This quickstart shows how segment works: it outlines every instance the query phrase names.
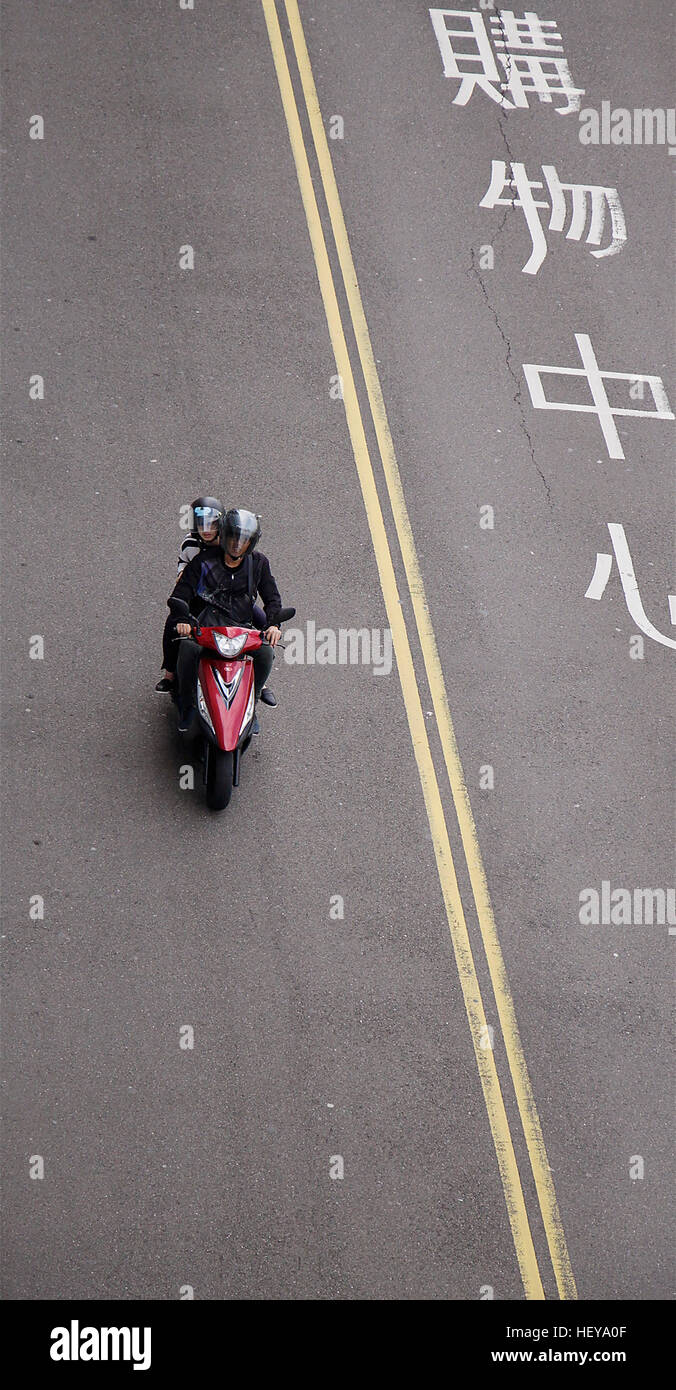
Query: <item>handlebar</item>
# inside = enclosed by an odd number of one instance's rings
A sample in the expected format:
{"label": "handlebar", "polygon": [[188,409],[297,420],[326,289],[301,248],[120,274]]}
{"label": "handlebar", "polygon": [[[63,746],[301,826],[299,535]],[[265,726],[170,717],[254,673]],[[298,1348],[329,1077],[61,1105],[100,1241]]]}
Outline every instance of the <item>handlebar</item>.
{"label": "handlebar", "polygon": [[[189,606],[185,600],[171,596],[168,600],[168,605],[171,613],[179,620],[189,622],[193,625],[197,625],[196,620],[190,612]],[[280,611],[277,621],[279,623],[290,620],[296,615],[296,607],[284,607]],[[216,607],[220,606],[214,600],[216,596],[210,596],[209,602]]]}

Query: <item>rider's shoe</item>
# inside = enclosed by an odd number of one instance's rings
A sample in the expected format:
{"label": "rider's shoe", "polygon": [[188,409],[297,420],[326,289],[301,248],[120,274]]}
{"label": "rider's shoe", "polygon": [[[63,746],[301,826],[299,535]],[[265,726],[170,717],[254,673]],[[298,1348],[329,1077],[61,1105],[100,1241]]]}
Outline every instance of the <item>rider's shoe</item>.
{"label": "rider's shoe", "polygon": [[272,691],[267,687],[262,687],[260,694],[260,700],[269,707],[274,707],[278,704],[276,698]]}
{"label": "rider's shoe", "polygon": [[171,680],[163,676],[157,684],[156,683],[155,691],[161,693],[169,693],[175,685],[175,679]]}
{"label": "rider's shoe", "polygon": [[192,724],[196,711],[195,706],[190,706],[184,713],[179,710],[178,723],[178,732],[183,734],[188,732]]}

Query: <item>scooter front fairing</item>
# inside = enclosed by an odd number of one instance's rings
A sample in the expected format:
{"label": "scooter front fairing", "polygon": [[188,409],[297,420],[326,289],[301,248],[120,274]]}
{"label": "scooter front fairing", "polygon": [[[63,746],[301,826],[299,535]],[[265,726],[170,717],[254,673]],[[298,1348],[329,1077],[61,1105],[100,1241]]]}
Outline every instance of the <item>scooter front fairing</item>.
{"label": "scooter front fairing", "polygon": [[[197,706],[201,718],[214,742],[224,751],[234,751],[244,740],[251,731],[255,707],[254,678],[252,652],[261,646],[260,634],[255,630],[230,627],[226,628],[202,628],[196,639],[205,649],[198,671]],[[235,642],[241,637],[246,638],[239,654],[229,659],[219,654],[219,637]]]}

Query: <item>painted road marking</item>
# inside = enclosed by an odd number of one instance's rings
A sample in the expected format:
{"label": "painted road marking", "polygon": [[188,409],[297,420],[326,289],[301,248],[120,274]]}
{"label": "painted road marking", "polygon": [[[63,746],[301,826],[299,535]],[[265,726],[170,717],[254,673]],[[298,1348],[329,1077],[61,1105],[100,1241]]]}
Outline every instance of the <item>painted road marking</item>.
{"label": "painted road marking", "polygon": [[602,597],[612,570],[612,556],[606,553],[597,552],[595,570],[584,597],[599,601]]}
{"label": "painted road marking", "polygon": [[[521,18],[506,10],[490,18],[491,33],[486,28],[484,14],[480,11],[432,8],[429,12],[443,61],[444,75],[461,83],[452,104],[466,106],[476,86],[505,109],[528,108],[528,91],[537,94],[539,102],[552,103],[553,97],[566,96],[567,105],[555,107],[558,115],[578,111],[584,90],[575,88],[555,21],[542,20],[533,12],[528,12]],[[491,38],[508,81],[502,81],[491,47]],[[447,19],[461,22],[450,28]],[[460,39],[460,45],[452,44],[454,38]]]}
{"label": "painted road marking", "polygon": [[450,713],[441,664],[381,388],[311,68],[296,0],[285,0],[310,123],[366,387],[388,493],[414,611],[415,619],[456,813],[509,1066],[527,1146],[560,1297],[577,1298],[577,1294],[538,1114],[521,1043],[471,808]]}
{"label": "painted road marking", "polygon": [[[660,633],[648,619],[644,609],[624,528],[620,523],[608,523],[608,527],[628,610],[636,625],[651,639],[665,646],[676,649],[676,641]],[[598,600],[602,599],[612,568],[612,555],[597,551],[595,570],[584,597]],[[676,604],[676,595],[668,595],[671,623],[676,619],[676,611],[672,605]]]}
{"label": "painted road marking", "polygon": [[[614,420],[614,416],[640,416],[644,418],[674,420],[674,415],[670,409],[662,379],[656,375],[607,371],[600,371],[589,335],[576,333],[575,338],[583,365],[582,369],[563,367],[552,367],[528,363],[522,364],[534,408],[597,414],[608,450],[611,459],[624,459],[625,457]],[[552,402],[546,399],[541,378],[542,374],[587,378],[593,401],[592,405]],[[627,381],[634,385],[640,382],[647,383],[650,388],[656,409],[650,410],[611,407],[604,383],[606,379]]]}
{"label": "painted road marking", "polygon": [[[618,253],[626,242],[626,224],[617,188],[606,186],[562,182],[554,165],[542,165],[544,180],[529,180],[523,162],[511,162],[511,177],[507,175],[507,163],[503,160],[492,160],[490,185],[478,206],[493,209],[498,205],[523,209],[532,244],[531,255],[522,268],[523,273],[536,275],[547,255],[547,242],[540,218],[539,209],[546,209],[550,214],[548,230],[563,232],[567,213],[566,194],[571,194],[571,219],[565,239],[580,241],[589,220],[586,244],[600,247],[608,208],[611,216],[611,242],[603,249],[592,250],[590,254],[596,258],[604,258]],[[545,182],[550,200],[543,196]],[[541,194],[536,199],[534,192]]]}
{"label": "painted road marking", "polygon": [[[526,1296],[541,1299],[544,1295],[511,1136],[492,1050],[480,1047],[487,1025],[458,886],[439,788],[432,759],[406,627],[402,615],[392,558],[376,487],[331,270],[274,0],[262,0],[268,32],[337,368],[343,380],[346,416],[394,645],[406,711],[432,837],[439,877],[486,1107],[490,1123],[518,1262]],[[296,3],[287,2],[287,11],[307,101],[309,64]],[[316,106],[315,119],[322,123]]]}

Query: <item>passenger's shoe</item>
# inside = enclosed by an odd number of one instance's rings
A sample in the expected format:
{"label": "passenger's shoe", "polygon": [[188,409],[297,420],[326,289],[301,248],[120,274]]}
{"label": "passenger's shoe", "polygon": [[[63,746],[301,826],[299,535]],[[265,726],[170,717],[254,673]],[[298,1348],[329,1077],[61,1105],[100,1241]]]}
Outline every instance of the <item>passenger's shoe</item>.
{"label": "passenger's shoe", "polygon": [[266,687],[262,687],[259,699],[265,704],[271,707],[275,707],[277,703],[276,697],[270,689]]}
{"label": "passenger's shoe", "polygon": [[156,692],[163,693],[169,693],[175,685],[175,679],[171,680],[165,677],[162,677],[155,687]]}

